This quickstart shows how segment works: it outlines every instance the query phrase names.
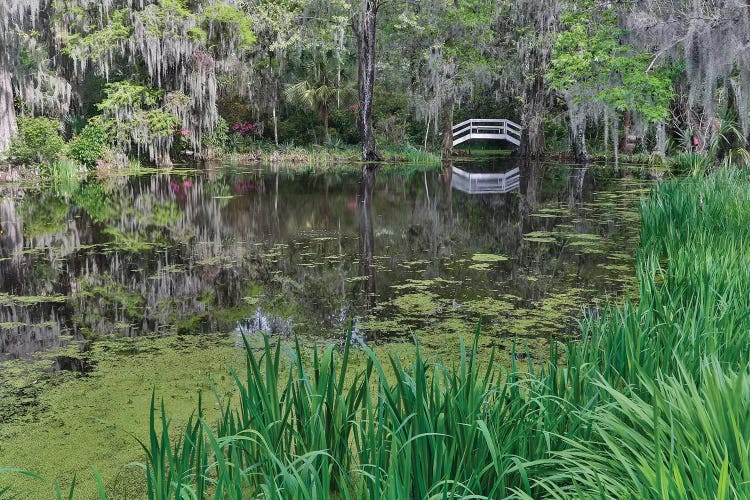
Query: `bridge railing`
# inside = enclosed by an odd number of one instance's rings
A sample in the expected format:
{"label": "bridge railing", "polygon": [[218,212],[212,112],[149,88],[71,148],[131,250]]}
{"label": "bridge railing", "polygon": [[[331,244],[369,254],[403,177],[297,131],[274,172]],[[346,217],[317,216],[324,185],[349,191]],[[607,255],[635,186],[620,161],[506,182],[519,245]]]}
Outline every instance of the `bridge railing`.
{"label": "bridge railing", "polygon": [[470,139],[504,139],[516,145],[520,144],[521,132],[521,126],[507,119],[470,119],[453,126],[452,130],[453,136],[453,141],[455,145]]}

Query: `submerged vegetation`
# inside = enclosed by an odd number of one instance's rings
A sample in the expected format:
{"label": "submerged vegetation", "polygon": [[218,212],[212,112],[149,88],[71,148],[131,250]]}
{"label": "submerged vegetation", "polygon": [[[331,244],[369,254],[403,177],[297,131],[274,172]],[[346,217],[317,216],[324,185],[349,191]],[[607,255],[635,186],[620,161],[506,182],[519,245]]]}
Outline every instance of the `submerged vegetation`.
{"label": "submerged vegetation", "polygon": [[747,348],[750,272],[745,254],[750,242],[750,190],[746,171],[722,170],[711,175],[663,183],[643,202],[641,247],[637,259],[638,297],[584,318],[580,337],[571,339],[560,353],[553,343],[549,359],[540,370],[521,349],[514,352],[508,366],[479,344],[481,324],[473,347],[462,349],[454,363],[437,363],[417,353],[405,364],[398,356],[382,357],[349,337],[343,346],[309,351],[296,342],[290,350],[265,338],[260,350],[246,343],[246,368],[232,373],[235,397],[219,397],[220,415],[209,417],[203,408],[205,397],[187,424],[177,429],[168,421],[168,404],[151,403],[149,439],[142,443],[146,454],[140,484],[150,498],[195,497],[348,498],[513,497],[680,498],[693,497],[746,498],[750,493],[750,427],[745,416],[750,400],[750,352]]}

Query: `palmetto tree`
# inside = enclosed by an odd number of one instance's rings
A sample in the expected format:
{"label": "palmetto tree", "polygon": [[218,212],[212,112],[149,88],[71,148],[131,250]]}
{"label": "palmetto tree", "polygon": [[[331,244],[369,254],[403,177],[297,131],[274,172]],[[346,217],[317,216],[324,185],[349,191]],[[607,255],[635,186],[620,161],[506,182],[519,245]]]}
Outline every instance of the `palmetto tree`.
{"label": "palmetto tree", "polygon": [[336,59],[331,52],[314,54],[304,63],[304,79],[287,87],[285,91],[286,98],[292,103],[308,107],[318,113],[322,122],[323,134],[323,143],[328,146],[329,140],[329,120],[330,110],[341,96],[348,93],[345,78],[340,74]]}

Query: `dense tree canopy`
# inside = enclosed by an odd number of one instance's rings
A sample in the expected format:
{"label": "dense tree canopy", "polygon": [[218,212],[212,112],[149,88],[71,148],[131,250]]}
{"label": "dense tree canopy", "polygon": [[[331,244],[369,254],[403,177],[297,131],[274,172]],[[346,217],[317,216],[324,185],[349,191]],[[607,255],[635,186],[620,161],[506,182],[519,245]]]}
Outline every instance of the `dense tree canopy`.
{"label": "dense tree canopy", "polygon": [[517,119],[524,128],[521,154],[538,157],[551,148],[571,150],[579,160],[588,160],[590,147],[600,151],[636,148],[663,156],[669,148],[707,150],[730,125],[741,131],[731,144],[743,148],[750,128],[750,14],[744,1],[639,0],[634,2],[498,0],[409,1],[396,5],[385,1],[301,0],[9,0],[0,4],[0,150],[7,150],[17,130],[17,117],[47,116],[59,121],[62,135],[71,140],[90,122],[103,132],[113,158],[140,155],[158,164],[169,164],[174,153],[237,148],[237,142],[271,140],[278,143],[362,144],[364,159],[379,159],[378,143],[452,150],[451,124],[468,117]]}

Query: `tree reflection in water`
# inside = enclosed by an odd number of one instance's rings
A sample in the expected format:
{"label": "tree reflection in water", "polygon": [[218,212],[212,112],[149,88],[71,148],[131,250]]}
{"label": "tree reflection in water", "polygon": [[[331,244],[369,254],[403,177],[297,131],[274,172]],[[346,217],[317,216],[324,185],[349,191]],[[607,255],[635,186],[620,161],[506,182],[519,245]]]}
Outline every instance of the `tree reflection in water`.
{"label": "tree reflection in water", "polygon": [[[332,173],[323,175],[210,169],[206,176],[158,175],[84,182],[69,194],[56,194],[55,189],[5,187],[0,200],[0,358],[23,357],[64,344],[65,340],[154,334],[269,331],[340,339],[350,321],[365,319],[390,322],[393,328],[360,328],[360,335],[409,335],[413,329],[438,327],[444,320],[474,322],[478,314],[460,306],[471,302],[513,296],[517,307],[572,288],[596,295],[615,291],[622,285],[600,266],[611,263],[606,249],[635,248],[638,222],[623,217],[637,208],[637,196],[630,197],[618,178],[599,174],[595,183],[589,171],[557,167],[544,169],[539,163],[521,166],[520,193],[470,195],[452,190],[450,164],[439,171],[363,167],[359,174]],[[559,237],[546,244],[529,242],[524,236],[531,232],[588,232],[606,245],[596,252],[576,249]],[[399,297],[421,295],[435,298],[436,308],[410,312],[407,321],[398,306]],[[470,268],[474,254],[496,254],[510,258],[479,271]],[[599,196],[619,196],[618,204],[605,206],[596,203]]]}

